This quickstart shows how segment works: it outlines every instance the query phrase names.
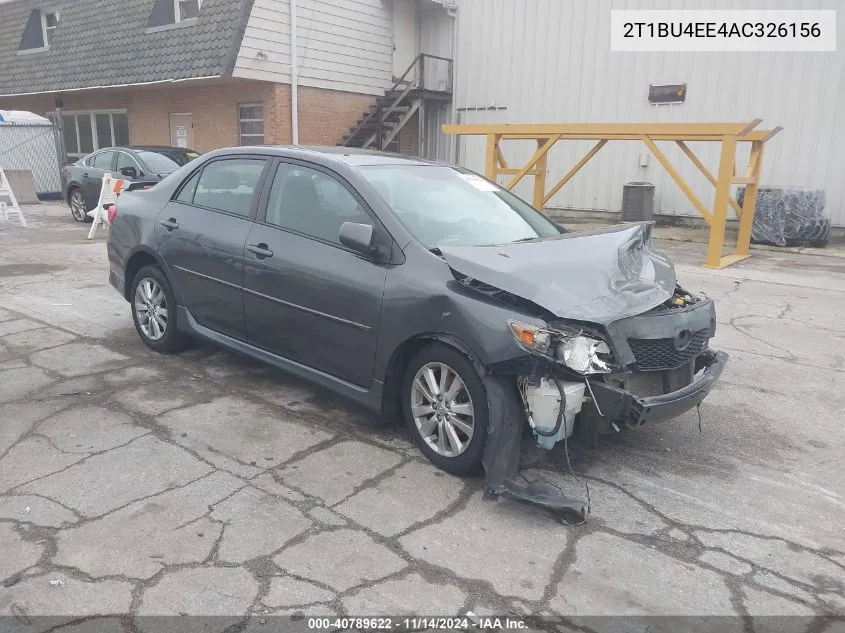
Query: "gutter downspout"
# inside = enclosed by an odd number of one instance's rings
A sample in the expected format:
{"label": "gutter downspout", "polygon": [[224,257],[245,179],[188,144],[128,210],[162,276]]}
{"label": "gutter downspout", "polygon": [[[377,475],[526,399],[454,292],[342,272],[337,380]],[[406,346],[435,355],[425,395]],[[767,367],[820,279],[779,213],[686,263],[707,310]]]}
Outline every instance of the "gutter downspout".
{"label": "gutter downspout", "polygon": [[298,76],[297,53],[297,0],[290,0],[291,43],[291,78],[290,82],[291,88],[291,119],[292,145],[299,145],[298,122]]}
{"label": "gutter downspout", "polygon": [[[447,14],[451,18],[452,74],[452,95],[450,123],[455,124],[459,123],[458,116],[457,103],[458,93],[457,89],[458,83],[457,79],[458,75],[458,23],[459,17],[457,4],[447,8]],[[452,156],[452,162],[458,165],[459,157],[459,135],[450,135],[450,148]]]}

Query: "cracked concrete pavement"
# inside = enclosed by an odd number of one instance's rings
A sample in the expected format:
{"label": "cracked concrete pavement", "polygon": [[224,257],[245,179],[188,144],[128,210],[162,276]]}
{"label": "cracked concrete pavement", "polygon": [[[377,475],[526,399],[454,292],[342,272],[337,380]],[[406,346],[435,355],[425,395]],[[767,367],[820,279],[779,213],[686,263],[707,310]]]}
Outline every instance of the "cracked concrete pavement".
{"label": "cracked concrete pavement", "polygon": [[[845,260],[759,251],[752,260],[719,272],[699,268],[704,246],[674,242],[659,245],[675,259],[682,285],[716,298],[719,323],[714,345],[731,353],[730,367],[701,409],[702,431],[694,411],[674,421],[602,440],[598,450],[571,449],[572,466],[589,487],[593,512],[585,526],[566,526],[541,511],[504,500],[483,502],[481,480],[453,478],[437,470],[415,449],[400,425],[386,423],[323,391],[205,343],[176,356],[156,355],[141,344],[131,324],[128,306],[108,285],[103,231],[92,241],[62,206],[45,204],[25,209],[31,227],[0,226],[0,615],[63,617],[68,623],[99,615],[213,615],[232,619],[277,614],[540,614],[573,622],[590,615],[845,615],[845,480],[842,476],[845,404]],[[584,490],[567,472],[561,446],[550,453],[529,445],[524,452],[525,477],[550,481],[583,498]],[[120,630],[124,619],[103,619],[96,630]]]}

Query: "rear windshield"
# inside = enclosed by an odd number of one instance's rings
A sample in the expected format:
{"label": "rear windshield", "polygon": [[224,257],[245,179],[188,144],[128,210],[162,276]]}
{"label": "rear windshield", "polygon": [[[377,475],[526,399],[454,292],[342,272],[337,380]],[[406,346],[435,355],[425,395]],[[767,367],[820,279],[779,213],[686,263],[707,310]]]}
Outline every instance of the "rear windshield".
{"label": "rear windshield", "polygon": [[188,163],[199,156],[198,153],[185,150],[171,150],[167,149],[159,150],[153,150],[146,149],[142,150],[135,150],[137,154],[150,170],[159,174],[165,174],[174,172],[180,167]]}

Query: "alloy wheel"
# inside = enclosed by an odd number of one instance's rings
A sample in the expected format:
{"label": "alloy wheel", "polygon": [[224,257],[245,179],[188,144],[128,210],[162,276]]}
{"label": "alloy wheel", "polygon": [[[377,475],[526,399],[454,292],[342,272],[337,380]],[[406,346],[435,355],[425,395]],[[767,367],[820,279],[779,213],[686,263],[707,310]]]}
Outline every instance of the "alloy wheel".
{"label": "alloy wheel", "polygon": [[456,457],[461,454],[468,448],[474,433],[474,413],[472,400],[466,385],[456,371],[448,365],[438,362],[431,362],[424,365],[417,371],[411,386],[411,411],[416,427],[426,444],[439,455],[446,457]]}
{"label": "alloy wheel", "polygon": [[87,210],[83,196],[80,190],[76,190],[71,194],[70,201],[70,206],[73,217],[79,221],[85,221]]}
{"label": "alloy wheel", "polygon": [[168,307],[164,291],[156,280],[146,277],[139,282],[135,290],[134,304],[137,322],[144,335],[153,341],[158,341],[165,335],[168,323]]}

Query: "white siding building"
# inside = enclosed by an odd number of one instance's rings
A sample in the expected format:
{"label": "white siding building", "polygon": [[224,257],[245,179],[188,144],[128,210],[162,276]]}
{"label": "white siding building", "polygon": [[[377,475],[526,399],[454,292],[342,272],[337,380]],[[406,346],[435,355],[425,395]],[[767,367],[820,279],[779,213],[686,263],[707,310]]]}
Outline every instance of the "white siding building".
{"label": "white siding building", "polygon": [[[763,118],[763,129],[782,125],[783,131],[766,145],[761,185],[804,186],[825,189],[828,213],[836,226],[845,226],[845,49],[837,52],[797,53],[611,53],[610,10],[616,9],[794,9],[838,9],[838,33],[845,33],[845,3],[841,0],[595,0],[458,0],[455,105],[454,115],[460,123],[641,122],[735,122]],[[644,180],[655,184],[655,213],[696,216],[696,211],[659,164],[649,154],[647,167],[639,166],[646,147],[638,142],[612,141],[550,201],[550,208],[619,212],[623,183]],[[564,174],[591,146],[593,142],[559,141],[549,156],[549,181]],[[660,145],[706,204],[712,203],[712,188],[673,143]],[[687,83],[686,102],[672,105],[650,105],[647,99],[649,84],[672,84]],[[464,165],[483,173],[485,139],[463,136],[458,145],[458,159]],[[527,160],[534,147],[513,142],[504,144],[506,156]],[[718,162],[717,147],[692,147],[713,170]],[[531,177],[517,187],[518,193],[530,201]],[[737,161],[743,167],[749,148],[742,146]],[[454,145],[441,137],[440,142],[454,150]]]}
{"label": "white siding building", "polygon": [[[304,86],[345,91],[362,94],[382,95],[392,84],[393,42],[393,20],[392,3],[381,0],[298,0],[296,4],[297,18],[298,84]],[[234,76],[280,83],[290,83],[291,59],[291,29],[290,0],[255,0],[235,66]]]}

